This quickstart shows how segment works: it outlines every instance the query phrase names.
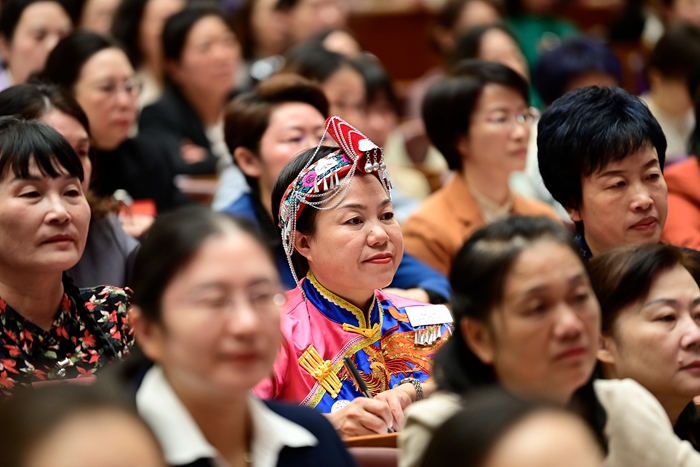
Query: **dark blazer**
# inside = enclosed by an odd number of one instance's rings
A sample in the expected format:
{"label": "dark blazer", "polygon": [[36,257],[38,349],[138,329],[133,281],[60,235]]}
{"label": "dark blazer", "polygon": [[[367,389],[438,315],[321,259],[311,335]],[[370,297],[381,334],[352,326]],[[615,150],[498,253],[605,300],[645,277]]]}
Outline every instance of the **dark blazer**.
{"label": "dark blazer", "polygon": [[[167,86],[159,100],[143,109],[139,122],[139,133],[160,139],[168,139],[175,143],[177,149],[170,154],[177,174],[215,174],[217,159],[212,152],[210,142],[206,135],[204,125],[190,104],[173,84]],[[181,156],[180,145],[186,142],[190,142],[205,149],[207,153],[206,160],[191,164],[183,160]]]}

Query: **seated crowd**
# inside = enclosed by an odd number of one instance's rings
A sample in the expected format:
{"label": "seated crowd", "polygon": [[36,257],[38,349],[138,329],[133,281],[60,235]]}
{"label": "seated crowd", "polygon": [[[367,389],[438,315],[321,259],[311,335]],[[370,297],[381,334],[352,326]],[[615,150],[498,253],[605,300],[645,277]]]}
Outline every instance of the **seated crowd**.
{"label": "seated crowd", "polygon": [[[677,0],[664,1],[662,31],[651,46],[647,89],[623,90],[621,64],[607,44],[583,35],[553,7],[533,1],[442,0],[433,37],[446,62],[408,86],[395,86],[381,62],[349,30],[350,5],[344,0],[249,0],[208,4],[181,0],[3,0],[0,20],[0,467],[329,466],[375,465],[425,467],[700,467],[700,246],[700,128],[700,30]],[[388,450],[352,447],[362,443],[390,445]]]}

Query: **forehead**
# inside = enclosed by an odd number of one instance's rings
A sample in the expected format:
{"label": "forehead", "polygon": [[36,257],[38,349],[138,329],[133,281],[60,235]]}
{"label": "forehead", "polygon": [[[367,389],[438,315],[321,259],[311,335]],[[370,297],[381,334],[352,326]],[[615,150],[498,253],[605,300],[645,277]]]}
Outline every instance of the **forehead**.
{"label": "forehead", "polygon": [[650,144],[641,148],[635,152],[626,156],[621,160],[609,162],[591,175],[595,178],[608,175],[611,172],[637,172],[659,165],[659,159],[655,147]]}
{"label": "forehead", "polygon": [[75,118],[68,114],[56,109],[53,109],[41,117],[40,119],[52,127],[68,140],[70,137],[79,138],[88,138],[87,132],[81,123]]}
{"label": "forehead", "polygon": [[519,109],[527,106],[527,104],[521,95],[515,90],[509,87],[500,84],[490,83],[484,86],[477,100],[474,113],[484,112],[488,112],[493,110],[515,108]]}
{"label": "forehead", "polygon": [[213,37],[218,37],[223,34],[230,35],[234,35],[224,21],[219,17],[215,15],[206,15],[196,21],[191,27],[186,38],[186,45],[195,44]]}
{"label": "forehead", "polygon": [[101,50],[90,57],[84,64],[81,70],[80,76],[84,78],[97,80],[102,79],[124,79],[133,74],[133,69],[125,53],[117,48],[113,47]]}
{"label": "forehead", "polygon": [[281,129],[291,127],[296,127],[304,125],[323,125],[325,121],[324,117],[316,108],[305,102],[286,102],[274,106],[270,114],[268,129]]}

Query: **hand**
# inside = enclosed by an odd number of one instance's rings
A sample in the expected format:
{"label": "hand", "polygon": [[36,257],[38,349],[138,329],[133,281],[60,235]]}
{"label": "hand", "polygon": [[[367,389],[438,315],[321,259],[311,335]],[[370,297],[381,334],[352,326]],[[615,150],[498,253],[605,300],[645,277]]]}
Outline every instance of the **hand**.
{"label": "hand", "polygon": [[333,413],[325,414],[336,430],[343,437],[377,434],[386,434],[393,423],[392,413],[388,404],[385,400],[373,399],[358,397],[347,406]]}
{"label": "hand", "polygon": [[393,288],[384,288],[383,291],[391,294],[418,301],[426,303],[429,303],[430,299],[427,292],[420,288],[403,289]]}
{"label": "hand", "polygon": [[200,162],[206,159],[207,155],[207,151],[202,147],[194,144],[188,141],[181,144],[181,156],[184,161],[189,164]]}
{"label": "hand", "polygon": [[375,400],[385,401],[390,408],[393,420],[392,428],[397,431],[400,431],[403,427],[405,422],[404,409],[416,400],[416,391],[412,384],[403,384],[390,390],[381,393],[376,396]]}
{"label": "hand", "polygon": [[152,225],[155,219],[154,216],[138,214],[121,214],[120,218],[123,230],[132,237],[138,238],[146,232]]}

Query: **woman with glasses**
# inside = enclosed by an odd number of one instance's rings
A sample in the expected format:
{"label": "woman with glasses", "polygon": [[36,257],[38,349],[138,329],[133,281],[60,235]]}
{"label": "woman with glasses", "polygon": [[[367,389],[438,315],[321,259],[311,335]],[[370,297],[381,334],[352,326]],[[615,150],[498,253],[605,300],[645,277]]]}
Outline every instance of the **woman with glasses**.
{"label": "woman with glasses", "polygon": [[443,155],[454,175],[450,182],[431,196],[405,224],[403,232],[407,251],[444,274],[449,274],[452,261],[458,250],[474,231],[494,221],[513,215],[557,217],[553,209],[541,202],[524,198],[512,192],[509,186],[509,178],[512,173],[525,168],[531,127],[533,117],[528,108],[528,84],[521,75],[504,65],[480,60],[469,60],[460,63],[450,76],[435,84],[428,92],[423,104],[423,119],[430,140]]}
{"label": "woman with glasses", "polygon": [[[175,14],[166,21],[162,36],[162,46],[167,86],[159,100],[143,110],[138,127],[142,133],[169,139],[179,146],[179,150],[172,154],[178,174],[216,174],[217,170],[231,165],[231,157],[224,140],[223,125],[224,106],[233,92],[240,59],[240,47],[231,28],[217,9],[198,7],[190,7]],[[238,172],[237,183],[244,187],[243,176]]]}
{"label": "woman with glasses", "polygon": [[186,202],[186,198],[173,184],[173,168],[168,156],[170,149],[163,140],[143,137],[129,138],[137,117],[136,99],[141,86],[134,76],[134,71],[125,53],[113,39],[90,32],[77,32],[63,39],[50,54],[43,75],[47,81],[57,84],[69,92],[81,106],[87,115],[91,132],[91,145],[96,154],[96,163],[93,187],[98,195],[111,196],[118,189],[125,190],[133,200],[150,200],[159,211]]}
{"label": "woman with glasses", "polygon": [[163,448],[167,464],[174,466],[237,466],[352,466],[352,460],[330,424],[319,414],[306,408],[262,401],[252,396],[251,389],[270,373],[281,343],[280,312],[285,300],[276,266],[269,251],[250,224],[224,214],[217,214],[202,206],[192,206],[163,215],[157,220],[144,241],[135,262],[133,324],[137,341],[153,365],[146,365],[137,380],[136,403],[139,413],[152,428]]}

